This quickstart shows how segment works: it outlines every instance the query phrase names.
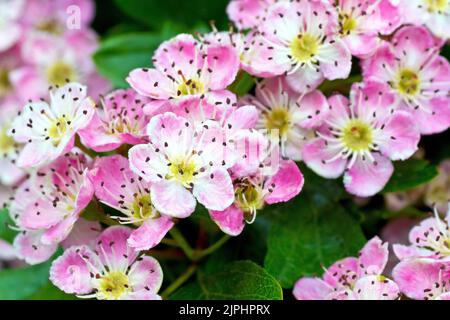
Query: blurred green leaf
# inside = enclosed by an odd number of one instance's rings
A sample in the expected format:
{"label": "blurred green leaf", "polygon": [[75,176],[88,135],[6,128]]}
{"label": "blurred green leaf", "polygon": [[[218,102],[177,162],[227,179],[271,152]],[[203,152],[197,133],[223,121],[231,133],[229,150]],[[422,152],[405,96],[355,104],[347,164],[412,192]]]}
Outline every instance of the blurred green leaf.
{"label": "blurred green leaf", "polygon": [[35,292],[30,296],[27,297],[27,300],[75,300],[77,299],[75,295],[70,295],[65,293],[59,289],[54,286],[49,280],[45,285]]}
{"label": "blurred green leaf", "polygon": [[279,281],[283,288],[291,288],[295,282],[302,276],[322,274],[322,266],[327,266],[341,258],[357,254],[358,250],[364,245],[365,239],[359,224],[353,219],[339,201],[345,194],[340,183],[336,181],[323,179],[312,174],[307,169],[302,169],[305,175],[306,182],[304,189],[298,197],[287,203],[276,206],[272,206],[267,209],[272,211],[273,220],[268,239],[268,250],[265,260],[264,268]]}
{"label": "blurred green leaf", "polygon": [[250,261],[238,261],[227,264],[220,269],[210,273],[199,271],[197,281],[189,284],[182,288],[172,295],[171,299],[176,300],[185,300],[189,299],[196,300],[200,299],[219,300],[281,300],[283,297],[282,288],[276,280],[262,268],[256,264]]}
{"label": "blurred green leaf", "polygon": [[392,192],[405,191],[419,186],[430,181],[439,174],[436,167],[425,160],[419,159],[410,159],[406,161],[401,161],[394,163],[395,170],[391,178],[383,190],[382,193]]}
{"label": "blurred green leaf", "polygon": [[129,33],[112,36],[101,42],[100,46],[93,58],[99,72],[113,83],[113,85],[120,88],[124,88],[129,86],[125,80],[131,70],[140,67],[151,67],[151,59],[154,51],[164,39],[160,35],[156,35],[151,33]]}
{"label": "blurred green leaf", "polygon": [[229,0],[192,0],[188,1],[172,0],[158,1],[160,0],[115,0],[115,2],[120,9],[127,14],[138,21],[143,23],[157,30],[167,21],[175,21],[191,28],[199,23],[205,24],[212,20],[216,22],[217,26],[222,28],[227,26],[227,19],[225,11]]}
{"label": "blurred green leaf", "polygon": [[17,232],[11,229],[10,226],[14,224],[11,218],[10,217],[7,209],[2,209],[4,210],[0,210],[0,239],[6,240],[8,242],[12,243],[13,240]]}
{"label": "blurred green leaf", "polygon": [[241,97],[247,94],[254,86],[256,82],[255,78],[247,73],[241,70],[238,74],[235,80],[227,89],[234,93],[239,97]]}

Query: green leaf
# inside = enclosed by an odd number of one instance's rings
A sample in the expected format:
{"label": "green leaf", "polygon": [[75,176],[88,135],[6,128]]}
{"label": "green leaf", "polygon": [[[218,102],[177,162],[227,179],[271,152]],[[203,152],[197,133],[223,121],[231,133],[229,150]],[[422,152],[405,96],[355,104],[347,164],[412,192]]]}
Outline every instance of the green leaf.
{"label": "green leaf", "polygon": [[8,242],[12,243],[13,240],[17,233],[17,232],[8,227],[14,224],[11,218],[10,217],[7,209],[2,209],[4,210],[0,210],[0,239],[6,240]]}
{"label": "green leaf", "polygon": [[298,197],[284,204],[267,208],[273,218],[272,226],[270,230],[268,242],[268,250],[265,260],[264,268],[279,281],[283,288],[291,288],[300,277],[305,276],[322,274],[322,266],[327,266],[343,257],[355,255],[365,242],[365,238],[359,225],[339,202],[344,192],[339,182],[320,178],[311,174],[309,170],[302,168],[306,183],[304,189]]}
{"label": "green leaf", "polygon": [[151,67],[151,57],[156,49],[164,39],[161,35],[157,35],[150,33],[129,33],[127,34],[122,34],[110,37],[101,42],[99,49],[94,55],[93,58],[99,72],[113,83],[114,86],[121,88],[129,87],[125,79],[131,70],[140,67]]}
{"label": "green leaf", "polygon": [[14,300],[25,299],[32,295],[48,283],[50,262],[40,264],[38,265],[16,269],[8,269],[0,271],[0,300]]}
{"label": "green leaf", "polygon": [[75,300],[77,299],[75,295],[70,295],[65,293],[59,289],[54,286],[49,280],[45,285],[31,295],[27,297],[27,300]]}
{"label": "green leaf", "polygon": [[210,273],[199,271],[197,281],[189,284],[177,291],[170,299],[177,300],[193,299],[224,300],[282,300],[283,296],[282,289],[278,282],[262,268],[256,264],[250,261],[236,261]]}
{"label": "green leaf", "polygon": [[383,193],[392,192],[405,191],[417,187],[430,181],[438,175],[438,172],[436,167],[425,160],[417,159],[408,159],[410,160],[394,163],[395,170],[391,178],[383,190]]}
{"label": "green leaf", "polygon": [[235,80],[227,89],[234,93],[239,97],[241,97],[248,93],[252,89],[256,82],[254,77],[253,77],[247,73],[241,70],[238,74]]}
{"label": "green leaf", "polygon": [[157,30],[167,21],[175,21],[191,27],[199,23],[207,23],[213,19],[219,27],[226,27],[227,21],[225,10],[229,0],[197,0],[183,1],[175,0],[153,1],[131,0],[115,0],[115,2],[120,9],[131,17]]}

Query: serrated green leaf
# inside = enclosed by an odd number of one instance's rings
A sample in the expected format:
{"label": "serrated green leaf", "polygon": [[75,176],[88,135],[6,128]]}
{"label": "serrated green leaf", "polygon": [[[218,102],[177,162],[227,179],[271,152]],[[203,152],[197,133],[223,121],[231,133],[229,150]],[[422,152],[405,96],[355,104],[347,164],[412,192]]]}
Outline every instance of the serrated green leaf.
{"label": "serrated green leaf", "polygon": [[438,175],[438,172],[436,167],[425,160],[419,159],[410,159],[406,161],[398,162],[394,164],[395,168],[394,172],[391,178],[383,190],[382,193],[405,191],[417,187],[430,181]]}
{"label": "serrated green leaf", "polygon": [[273,220],[268,240],[268,250],[265,260],[264,268],[279,281],[283,288],[291,288],[301,276],[322,274],[322,266],[327,266],[337,260],[346,256],[355,255],[365,242],[365,238],[359,225],[338,201],[343,196],[342,186],[336,181],[323,179],[312,175],[307,170],[303,169],[305,176],[305,188],[298,197],[285,204],[270,207],[266,210],[272,211]]}
{"label": "serrated green leaf", "polygon": [[250,261],[237,261],[229,264],[220,269],[210,273],[199,271],[197,281],[189,284],[176,292],[171,298],[174,300],[197,299],[222,300],[281,300],[283,296],[282,288],[276,280],[262,268],[256,264]]}

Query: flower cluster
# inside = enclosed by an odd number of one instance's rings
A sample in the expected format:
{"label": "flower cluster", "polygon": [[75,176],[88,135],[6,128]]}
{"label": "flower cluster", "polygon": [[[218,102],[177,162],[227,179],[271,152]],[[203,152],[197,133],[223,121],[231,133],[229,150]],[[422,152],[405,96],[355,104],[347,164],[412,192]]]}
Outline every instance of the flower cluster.
{"label": "flower cluster", "polygon": [[[149,255],[165,239],[178,222],[189,217],[200,207],[205,208],[218,228],[228,235],[239,236],[264,207],[291,200],[301,192],[305,181],[297,163],[301,161],[316,174],[328,179],[343,177],[344,188],[354,196],[369,197],[381,192],[394,173],[393,161],[404,161],[416,153],[421,136],[443,132],[450,127],[450,63],[438,53],[449,36],[445,27],[448,23],[450,6],[447,2],[422,1],[360,0],[301,0],[295,1],[255,0],[231,0],[226,11],[238,30],[218,31],[197,35],[181,34],[162,43],[151,57],[152,67],[132,69],[126,79],[130,88],[111,91],[108,83],[96,73],[91,56],[97,45],[97,37],[89,27],[94,10],[92,1],[7,0],[0,3],[0,183],[13,189],[7,205],[17,234],[13,244],[14,255],[33,265],[49,260],[61,245],[66,250],[51,265],[50,280],[63,291],[81,297],[103,299],[159,299],[163,273],[159,263]],[[411,298],[449,298],[450,210],[446,222],[438,217],[427,219],[411,231],[411,246],[395,246],[394,251],[401,261],[394,269],[393,281],[382,275],[388,260],[388,246],[376,236],[362,249],[358,258],[345,258],[329,267],[322,278],[301,278],[294,287],[296,299],[398,299],[402,293]],[[353,82],[349,93],[326,93],[321,84],[347,79],[359,62],[363,77]],[[254,89],[238,96],[233,89],[242,77],[249,75],[257,81]],[[75,8],[73,17],[67,18],[68,8]]]}

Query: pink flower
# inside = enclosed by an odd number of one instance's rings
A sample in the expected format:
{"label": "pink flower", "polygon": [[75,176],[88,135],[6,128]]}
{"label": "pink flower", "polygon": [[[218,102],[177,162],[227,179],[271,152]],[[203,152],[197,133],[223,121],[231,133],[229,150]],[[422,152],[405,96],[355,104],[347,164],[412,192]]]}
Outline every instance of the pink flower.
{"label": "pink flower", "polygon": [[109,83],[98,75],[93,62],[91,56],[97,46],[97,39],[95,34],[89,34],[83,33],[80,39],[70,43],[59,37],[48,37],[37,34],[32,34],[26,39],[22,45],[22,55],[26,64],[12,71],[10,76],[12,84],[23,101],[39,99],[46,96],[50,86],[62,86],[69,81],[83,83],[87,84],[89,88],[88,94],[96,99],[100,94],[110,89]]}
{"label": "pink flower", "polygon": [[336,9],[330,4],[323,1],[311,1],[302,0],[295,2],[283,2],[275,4],[270,7],[265,20],[260,29],[261,36],[254,41],[249,54],[253,57],[250,66],[259,72],[255,75],[266,77],[272,77],[278,75],[286,74],[288,85],[298,92],[306,92],[314,89],[325,79],[334,80],[348,77],[351,67],[351,55],[345,44],[338,36],[338,19]]}
{"label": "pink flower", "polygon": [[326,270],[322,278],[301,278],[295,285],[293,293],[296,299],[301,300],[394,300],[398,298],[400,293],[396,283],[382,275],[388,259],[388,244],[384,243],[376,236],[366,244],[361,251],[358,258],[350,257],[336,262]]}
{"label": "pink flower", "polygon": [[15,118],[9,133],[17,142],[26,144],[21,152],[17,161],[18,167],[35,167],[43,165],[52,161],[72,149],[76,133],[88,125],[94,113],[95,104],[91,99],[86,96],[86,87],[76,83],[70,83],[61,88],[50,92],[50,105],[43,101],[28,103],[20,115]]}
{"label": "pink flower", "polygon": [[207,208],[213,210],[223,210],[233,203],[233,188],[231,179],[227,169],[233,164],[225,161],[226,156],[230,149],[225,138],[225,132],[216,122],[210,121],[204,124],[201,130],[196,130],[188,120],[169,112],[152,118],[148,126],[147,133],[151,140],[149,144],[135,146],[129,150],[130,165],[132,170],[146,181],[151,183],[151,197],[154,206],[160,213],[181,218],[187,217],[194,211],[196,204],[195,198]]}
{"label": "pink flower", "polygon": [[408,26],[403,28],[396,32],[390,44],[386,43],[367,61],[363,65],[363,72],[365,80],[383,83],[390,86],[390,90],[396,97],[393,105],[400,109],[409,110],[413,115],[420,128],[421,134],[432,134],[444,131],[450,127],[450,114],[448,90],[450,83],[450,64],[445,58],[439,55],[440,46],[425,28]]}
{"label": "pink flower", "polygon": [[132,89],[127,90],[117,90],[106,96],[103,101],[103,109],[98,109],[89,125],[84,129],[79,132],[83,144],[98,152],[105,152],[114,150],[124,144],[128,144],[133,145],[146,142],[146,134],[145,129],[151,117],[144,115],[143,106],[151,100],[139,95]]}
{"label": "pink flower", "polygon": [[23,63],[20,57],[20,49],[16,46],[4,52],[0,52],[0,108],[2,108],[4,104],[10,104],[14,101],[17,101],[16,93],[11,82],[11,72]]}
{"label": "pink flower", "polygon": [[271,204],[289,201],[301,192],[304,182],[303,176],[295,162],[290,160],[286,161],[281,161],[280,165],[276,173],[265,177],[261,171],[257,172],[250,176],[236,178],[234,182],[234,192],[235,196],[234,203],[223,211],[214,210],[210,210],[210,216],[223,232],[233,236],[237,236],[242,232],[246,222],[251,223],[255,220],[257,211],[263,208],[265,204]]}
{"label": "pink flower", "polygon": [[319,91],[314,91],[307,94],[297,94],[289,90],[285,83],[285,78],[277,77],[262,82],[256,88],[256,97],[248,96],[243,99],[246,103],[256,106],[259,112],[259,119],[255,128],[265,130],[269,133],[273,130],[277,130],[281,141],[283,156],[296,161],[301,160],[301,150],[303,146],[307,141],[314,137],[314,133],[311,129],[317,127],[322,124],[322,120],[329,108],[326,97]]}
{"label": "pink flower", "polygon": [[412,245],[408,246],[396,244],[393,247],[395,253],[400,260],[424,257],[439,260],[446,260],[450,253],[450,208],[448,211],[444,221],[441,219],[436,209],[434,211],[435,216],[423,220],[419,225],[412,228],[409,234],[409,240]]}
{"label": "pink flower", "polygon": [[67,293],[77,295],[83,298],[95,298],[103,300],[158,300],[162,298],[157,294],[161,286],[163,278],[162,270],[157,260],[149,256],[141,256],[127,245],[127,241],[132,231],[128,228],[121,226],[113,226],[105,230],[98,238],[95,247],[83,246],[77,246],[67,249],[64,254],[54,261],[50,270],[50,279],[55,286]]}
{"label": "pink flower", "polygon": [[134,89],[140,94],[157,100],[164,101],[171,99],[177,101],[194,96],[201,97],[205,96],[213,103],[221,103],[231,95],[224,89],[234,81],[238,71],[240,62],[232,46],[217,45],[203,46],[190,35],[182,34],[161,44],[153,58],[154,69],[136,69],[131,72],[127,80]]}
{"label": "pink flower", "polygon": [[67,238],[79,216],[93,198],[94,188],[87,174],[90,167],[90,160],[76,150],[57,159],[50,165],[38,170],[17,189],[10,207],[10,214],[21,233],[16,237],[14,244],[22,258],[31,264],[39,263],[48,259],[54,252],[60,242]]}
{"label": "pink flower", "polygon": [[24,0],[5,0],[0,2],[0,52],[6,50],[10,48],[19,40],[22,35],[22,29],[18,21],[22,13],[24,8],[25,2]]}
{"label": "pink flower", "polygon": [[369,197],[381,191],[393,173],[393,166],[390,160],[404,160],[412,156],[416,149],[421,136],[410,113],[401,110],[391,111],[390,106],[395,102],[395,95],[386,92],[383,86],[376,84],[371,84],[363,87],[359,85],[353,85],[350,100],[340,95],[329,97],[330,111],[324,121],[326,125],[316,131],[318,138],[308,142],[302,151],[302,156],[307,166],[325,178],[338,178],[345,170],[344,181],[346,190],[352,194],[362,197]]}
{"label": "pink flower", "polygon": [[227,13],[230,20],[235,24],[237,28],[241,29],[245,29],[256,28],[260,24],[262,20],[265,16],[268,8],[272,4],[276,2],[276,0],[231,0],[227,7]]}
{"label": "pink flower", "polygon": [[127,159],[119,155],[101,158],[96,161],[94,168],[91,172],[91,176],[95,187],[97,197],[100,201],[126,215],[122,216],[113,217],[121,223],[139,227],[131,233],[128,241],[128,245],[137,250],[147,250],[157,245],[164,237],[174,224],[170,216],[161,215],[154,207],[152,203],[151,192],[151,183],[147,182],[141,177],[137,175],[129,168],[129,164]]}
{"label": "pink flower", "polygon": [[448,1],[434,1],[412,0],[399,0],[399,7],[402,11],[402,15],[405,23],[413,24],[419,26],[424,25],[429,28],[434,35],[443,39],[443,40],[447,40],[450,38],[450,34],[447,27],[450,25],[450,5]]}
{"label": "pink flower", "polygon": [[394,31],[401,23],[401,17],[398,6],[392,4],[392,0],[368,0],[342,0],[337,2],[333,0],[329,0],[330,3],[335,4],[338,12],[339,22],[339,32],[345,43],[353,55],[360,57],[366,57],[372,54],[377,48],[381,42],[379,35],[388,35]]}
{"label": "pink flower", "polygon": [[443,264],[443,262],[424,258],[426,259],[411,259],[400,262],[393,270],[393,277],[403,293],[411,299],[422,300],[428,300],[432,299],[437,300],[450,300],[450,271],[448,262]]}

